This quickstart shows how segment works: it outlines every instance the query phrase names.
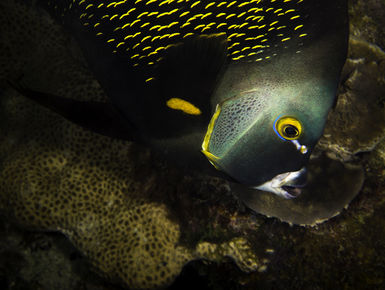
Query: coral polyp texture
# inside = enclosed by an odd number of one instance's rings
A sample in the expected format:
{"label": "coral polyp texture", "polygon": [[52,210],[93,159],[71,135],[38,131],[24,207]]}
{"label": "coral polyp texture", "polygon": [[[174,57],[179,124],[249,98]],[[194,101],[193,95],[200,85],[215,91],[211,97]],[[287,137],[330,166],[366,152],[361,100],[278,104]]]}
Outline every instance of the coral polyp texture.
{"label": "coral polyp texture", "polygon": [[[171,283],[187,262],[196,259],[220,260],[227,256],[232,257],[243,271],[249,272],[265,266],[252,251],[244,238],[231,238],[220,243],[200,242],[187,246],[180,243],[181,230],[178,220],[170,209],[159,197],[172,190],[151,167],[152,161],[146,149],[140,148],[132,143],[114,140],[86,131],[18,94],[15,90],[8,88],[1,93],[1,133],[0,152],[1,160],[0,183],[0,210],[20,223],[30,228],[62,232],[88,258],[102,276],[135,289],[163,287]],[[3,65],[0,72],[2,79],[14,79],[20,77],[28,84],[47,86],[43,88],[74,98],[101,101],[104,97],[100,88],[85,70],[80,59],[75,60],[64,48],[67,40],[53,23],[24,6],[11,1],[0,3],[2,11],[8,12],[1,17],[1,61]],[[17,44],[22,40],[39,49],[29,55],[27,48]],[[36,76],[39,65],[46,68]],[[43,42],[48,33],[51,37],[49,41]],[[52,77],[51,71],[59,72]]]}

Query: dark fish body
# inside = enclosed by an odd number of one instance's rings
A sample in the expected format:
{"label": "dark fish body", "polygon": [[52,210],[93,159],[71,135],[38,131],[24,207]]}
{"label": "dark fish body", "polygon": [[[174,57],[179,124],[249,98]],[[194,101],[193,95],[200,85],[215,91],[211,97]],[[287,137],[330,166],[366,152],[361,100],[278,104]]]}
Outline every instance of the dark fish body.
{"label": "dark fish body", "polygon": [[[342,1],[293,0],[287,1],[282,0],[218,1],[170,0],[166,1],[158,0],[94,1],[90,0],[69,0],[65,1],[52,1],[53,11],[65,18],[69,15],[93,31],[96,36],[105,41],[113,52],[126,54],[128,63],[134,66],[152,66],[158,63],[168,49],[187,40],[193,39],[200,35],[214,35],[223,34],[227,41],[227,55],[231,61],[261,61],[275,56],[282,48],[289,47],[299,48],[307,39],[316,37],[313,26],[322,23],[317,29],[326,31],[330,23],[328,17]],[[315,15],[320,18],[316,20]]]}
{"label": "dark fish body", "polygon": [[[334,101],[340,72],[346,56],[348,29],[346,0],[261,0],[239,1],[150,0],[96,1],[86,0],[42,1],[47,8],[78,41],[91,68],[115,107],[140,135],[163,155],[188,167],[206,168],[208,163],[204,156],[220,171],[237,181],[250,186],[258,186],[284,173],[302,172],[312,150],[322,133],[327,114]],[[298,177],[290,177],[288,182],[293,187]],[[289,198],[284,192],[271,191]]]}

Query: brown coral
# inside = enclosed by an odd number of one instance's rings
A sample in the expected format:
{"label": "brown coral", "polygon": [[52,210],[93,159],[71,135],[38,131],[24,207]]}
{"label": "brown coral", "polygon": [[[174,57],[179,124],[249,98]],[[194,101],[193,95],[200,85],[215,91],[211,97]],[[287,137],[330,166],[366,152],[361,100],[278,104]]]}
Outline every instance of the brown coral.
{"label": "brown coral", "polygon": [[[219,260],[226,256],[233,257],[243,271],[253,271],[265,263],[259,261],[243,237],[220,243],[202,242],[188,248],[180,244],[181,230],[177,219],[167,205],[157,198],[173,188],[155,185],[159,178],[157,171],[145,164],[152,164],[147,151],[127,142],[113,140],[85,130],[21,96],[12,89],[4,89],[1,98],[1,133],[0,152],[1,160],[0,183],[0,210],[27,227],[62,232],[88,257],[99,272],[108,278],[133,288],[152,288],[168,285],[180,272],[184,264],[193,259],[201,258]],[[75,51],[57,26],[45,17],[41,17],[29,8],[11,1],[1,2],[2,15],[0,19],[1,33],[1,79],[23,79],[24,83],[82,100],[104,100],[103,92],[87,71],[80,57],[75,58],[69,51]]]}

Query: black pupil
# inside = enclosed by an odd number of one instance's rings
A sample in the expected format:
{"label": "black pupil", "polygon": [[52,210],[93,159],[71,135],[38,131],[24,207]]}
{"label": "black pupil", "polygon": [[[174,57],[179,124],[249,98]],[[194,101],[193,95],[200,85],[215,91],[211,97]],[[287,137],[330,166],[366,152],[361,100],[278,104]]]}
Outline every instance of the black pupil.
{"label": "black pupil", "polygon": [[291,125],[287,125],[284,129],[284,132],[285,136],[290,138],[295,137],[298,135],[298,130],[295,126]]}

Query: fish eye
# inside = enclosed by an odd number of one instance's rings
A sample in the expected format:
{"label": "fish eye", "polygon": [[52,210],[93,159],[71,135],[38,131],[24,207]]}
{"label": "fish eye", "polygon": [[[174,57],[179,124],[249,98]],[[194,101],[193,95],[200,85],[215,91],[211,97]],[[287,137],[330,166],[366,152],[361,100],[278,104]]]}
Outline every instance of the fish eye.
{"label": "fish eye", "polygon": [[281,139],[288,140],[296,140],[301,136],[303,129],[301,123],[296,118],[292,117],[285,116],[283,117],[279,117],[274,123],[274,130]]}
{"label": "fish eye", "polygon": [[284,133],[285,137],[290,138],[294,138],[298,136],[299,134],[299,129],[294,126],[290,124],[288,125],[286,125],[283,129],[283,135]]}

